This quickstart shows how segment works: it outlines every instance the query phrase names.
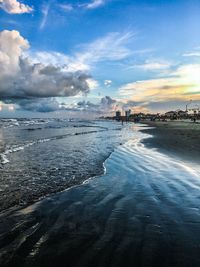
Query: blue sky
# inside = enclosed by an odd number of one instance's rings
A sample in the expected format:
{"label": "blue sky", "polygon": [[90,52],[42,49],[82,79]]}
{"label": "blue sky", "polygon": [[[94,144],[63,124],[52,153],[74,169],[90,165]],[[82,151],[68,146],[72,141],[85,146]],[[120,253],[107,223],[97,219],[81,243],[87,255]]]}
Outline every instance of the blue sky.
{"label": "blue sky", "polygon": [[[101,109],[107,112],[113,112],[118,108],[130,108],[134,111],[157,112],[162,112],[171,108],[176,109],[184,107],[186,102],[192,99],[196,105],[200,99],[200,4],[199,0],[175,0],[161,1],[151,0],[145,1],[123,0],[45,1],[33,1],[1,0],[0,20],[1,40],[2,63],[3,71],[0,77],[2,81],[0,90],[1,102],[1,114],[24,114],[42,111],[61,112],[62,116],[68,112],[87,111],[101,113]],[[29,70],[34,69],[40,64],[40,69],[37,75]],[[47,65],[56,68],[53,73],[47,72]],[[9,41],[11,48],[7,52],[4,43]],[[23,77],[25,72],[21,70],[21,61],[26,68],[26,77]],[[15,70],[17,76],[13,76],[13,64],[17,64]],[[84,74],[84,81],[78,76],[77,72]],[[49,85],[48,77],[44,77],[44,73],[54,82]],[[12,79],[12,83],[8,83],[9,74]],[[29,84],[22,82],[25,80],[30,80]],[[7,55],[12,65],[8,64]],[[13,61],[17,54],[18,60]],[[48,106],[45,108],[41,109],[41,106]],[[110,101],[104,96],[109,96]],[[60,72],[58,79],[58,67]],[[68,71],[73,77],[69,77]],[[22,78],[18,81],[20,74]],[[66,87],[65,91],[61,86]],[[40,81],[39,85],[36,81]]]}

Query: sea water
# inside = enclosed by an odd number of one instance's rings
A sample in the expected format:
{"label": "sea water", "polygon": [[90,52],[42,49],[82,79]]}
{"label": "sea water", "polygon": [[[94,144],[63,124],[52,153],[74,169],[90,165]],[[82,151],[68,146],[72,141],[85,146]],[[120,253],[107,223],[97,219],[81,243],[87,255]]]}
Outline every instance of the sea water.
{"label": "sea water", "polygon": [[102,121],[84,121],[60,119],[0,119],[0,182],[0,210],[4,210],[10,207],[21,205],[26,205],[48,194],[60,191],[67,188],[81,183],[85,180],[89,178],[103,173],[103,163],[117,145],[128,140],[130,133],[130,125],[122,127],[121,123]]}

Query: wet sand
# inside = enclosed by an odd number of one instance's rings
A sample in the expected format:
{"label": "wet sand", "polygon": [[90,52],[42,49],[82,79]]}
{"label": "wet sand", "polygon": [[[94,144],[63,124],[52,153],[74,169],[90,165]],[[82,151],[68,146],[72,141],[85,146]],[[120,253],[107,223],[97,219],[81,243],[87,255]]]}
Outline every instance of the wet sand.
{"label": "wet sand", "polygon": [[67,266],[74,267],[158,267],[200,267],[200,261],[200,178],[200,169],[198,165],[185,164],[153,149],[145,147],[141,142],[141,138],[148,137],[135,126],[135,138],[115,150],[105,162],[106,173],[99,177],[93,178],[84,184],[55,195],[19,211],[1,214],[0,227],[0,265],[8,267],[63,267]]}
{"label": "wet sand", "polygon": [[143,130],[141,131],[148,133],[153,136],[152,137],[144,140],[145,145],[149,147],[154,147],[163,152],[179,158],[181,160],[198,163],[200,163],[200,123],[194,123],[189,121],[187,122],[182,121],[154,122],[145,121],[144,123],[154,128]]}

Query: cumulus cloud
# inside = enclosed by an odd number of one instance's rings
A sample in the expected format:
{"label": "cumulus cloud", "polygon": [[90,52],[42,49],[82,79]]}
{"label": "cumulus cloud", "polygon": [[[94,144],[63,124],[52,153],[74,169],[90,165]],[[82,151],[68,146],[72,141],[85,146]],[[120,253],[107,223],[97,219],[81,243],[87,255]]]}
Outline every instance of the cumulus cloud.
{"label": "cumulus cloud", "polygon": [[109,107],[116,103],[116,100],[113,99],[109,96],[104,96],[106,97],[102,98],[100,103],[101,105],[102,106],[106,108],[107,107]]}
{"label": "cumulus cloud", "polygon": [[0,72],[1,78],[8,76],[13,75],[18,72],[20,68],[19,64],[21,55],[23,51],[29,48],[29,44],[28,41],[21,36],[18,31],[9,31],[5,30],[1,32],[0,33]]}
{"label": "cumulus cloud", "polygon": [[20,1],[14,0],[0,0],[0,8],[7,12],[7,13],[12,14],[16,14],[31,13],[33,10],[33,8],[29,6],[19,2]]}
{"label": "cumulus cloud", "polygon": [[[111,33],[88,44],[79,47],[79,52],[69,56],[56,52],[30,52],[28,40],[22,37],[18,31],[5,31],[0,32],[0,97],[5,102],[9,102],[27,110],[44,111],[49,111],[55,109],[61,109],[60,104],[51,100],[55,97],[76,96],[83,94],[87,94],[92,89],[98,88],[99,83],[87,74],[97,63],[107,61],[114,61],[123,59],[129,56],[131,52],[126,46],[134,34],[130,33],[121,34],[119,33]],[[108,88],[112,82],[111,80],[105,80],[104,83]],[[104,109],[110,108],[115,103],[104,105]],[[97,109],[99,112],[103,106],[103,102]]]}
{"label": "cumulus cloud", "polygon": [[[89,75],[79,71],[71,72],[67,71],[65,67],[58,66],[52,65],[54,64],[46,65],[39,63],[33,63],[31,59],[23,57],[23,52],[29,48],[29,44],[27,40],[22,37],[18,31],[9,31],[5,30],[5,31],[0,32],[0,98],[5,101],[11,101],[18,104],[26,109],[30,109],[31,105],[31,101],[18,101],[21,99],[31,100],[34,106],[38,100],[38,111],[44,102],[40,99],[47,98],[69,96],[74,96],[81,93],[86,95],[89,91],[88,78],[91,84],[91,78]],[[53,106],[54,108],[58,105],[50,99],[50,103],[49,106]],[[47,107],[47,100],[45,100],[45,104]]]}
{"label": "cumulus cloud", "polygon": [[87,83],[88,85],[90,90],[94,90],[94,89],[98,88],[99,84],[98,81],[94,80],[96,79],[89,78],[87,79]]}
{"label": "cumulus cloud", "polygon": [[117,102],[114,98],[113,100],[110,96],[106,96],[102,98],[101,99],[98,103],[93,103],[89,101],[84,100],[76,103],[68,104],[68,105],[63,103],[62,108],[69,111],[78,112],[82,111],[91,113],[96,116],[96,115],[100,115],[112,113],[116,108]]}
{"label": "cumulus cloud", "polygon": [[104,84],[106,87],[110,87],[112,83],[112,81],[110,80],[106,80],[105,79]]}

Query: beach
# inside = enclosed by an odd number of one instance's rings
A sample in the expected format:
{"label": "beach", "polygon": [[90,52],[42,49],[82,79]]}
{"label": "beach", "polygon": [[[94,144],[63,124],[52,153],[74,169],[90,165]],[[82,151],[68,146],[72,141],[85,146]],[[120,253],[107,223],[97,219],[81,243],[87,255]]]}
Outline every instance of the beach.
{"label": "beach", "polygon": [[0,267],[200,267],[200,46],[200,0],[68,0],[0,0],[0,223]]}
{"label": "beach", "polygon": [[171,157],[168,153],[164,153],[154,147],[146,146],[146,142],[152,138],[147,132],[147,126],[130,124],[133,135],[123,144],[117,146],[104,163],[104,173],[86,180],[81,184],[47,197],[42,200],[17,210],[8,209],[0,214],[1,219],[0,228],[0,265],[6,267],[32,267],[53,267],[57,266],[88,267],[92,266],[105,267],[128,266],[145,267],[200,267],[200,209],[199,191],[200,187],[200,166],[194,162],[181,161],[179,157]]}
{"label": "beach", "polygon": [[170,155],[173,157],[177,157],[181,160],[185,161],[194,162],[198,164],[200,163],[200,123],[194,123],[191,121],[169,121],[165,122],[159,121],[154,122],[148,121],[143,122],[151,128],[149,128],[141,131],[151,134],[153,136],[144,140],[145,145],[149,147],[154,147],[161,151]]}

